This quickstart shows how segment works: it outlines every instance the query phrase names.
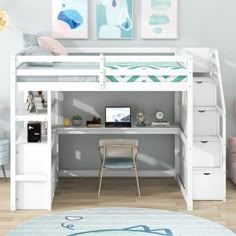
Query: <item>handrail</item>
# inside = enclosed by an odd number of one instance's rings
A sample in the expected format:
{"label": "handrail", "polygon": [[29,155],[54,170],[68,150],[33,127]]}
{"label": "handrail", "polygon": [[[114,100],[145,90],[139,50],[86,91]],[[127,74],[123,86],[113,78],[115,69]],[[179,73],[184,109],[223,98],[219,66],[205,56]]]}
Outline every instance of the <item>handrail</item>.
{"label": "handrail", "polygon": [[219,84],[220,97],[221,103],[221,107],[225,115],[226,115],[226,110],[225,101],[223,89],[223,85],[222,81],[221,70],[220,66],[219,59],[218,51],[214,49],[213,54],[215,54],[216,62],[217,69],[218,71],[217,70],[218,73],[215,72],[217,71],[213,71],[213,72],[215,76],[216,77],[217,77]]}
{"label": "handrail", "polygon": [[99,63],[100,61],[100,55],[94,56],[90,56],[84,55],[82,56],[16,56],[16,62],[20,63],[31,62],[95,62]]}
{"label": "handrail", "polygon": [[16,56],[16,62],[18,63],[33,62],[93,62],[100,63],[100,61],[101,55],[105,56],[104,57],[106,62],[124,62],[122,63],[129,62],[184,62],[186,63],[188,58],[185,56],[178,56],[170,55],[166,56],[160,55],[138,55],[134,56],[126,55],[125,57],[120,55],[111,55],[99,54],[100,55],[94,56],[83,55],[81,56],[70,56],[72,55],[66,56]]}
{"label": "handrail", "polygon": [[79,54],[102,54],[100,53],[107,54],[175,54],[175,48],[157,48],[149,47],[145,48],[129,47],[122,47],[111,48],[113,47],[97,48],[92,47],[88,48],[70,47],[65,48],[70,55],[70,53],[74,54],[78,53]]}

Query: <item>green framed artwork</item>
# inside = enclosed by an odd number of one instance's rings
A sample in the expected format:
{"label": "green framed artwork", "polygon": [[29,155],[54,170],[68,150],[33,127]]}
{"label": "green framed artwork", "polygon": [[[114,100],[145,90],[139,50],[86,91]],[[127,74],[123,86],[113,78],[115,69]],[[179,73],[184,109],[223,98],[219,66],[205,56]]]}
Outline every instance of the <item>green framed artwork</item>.
{"label": "green framed artwork", "polygon": [[144,39],[176,39],[178,36],[178,0],[141,0],[142,18],[142,22],[141,37]]}
{"label": "green framed artwork", "polygon": [[97,39],[133,39],[133,0],[96,0],[96,19]]}

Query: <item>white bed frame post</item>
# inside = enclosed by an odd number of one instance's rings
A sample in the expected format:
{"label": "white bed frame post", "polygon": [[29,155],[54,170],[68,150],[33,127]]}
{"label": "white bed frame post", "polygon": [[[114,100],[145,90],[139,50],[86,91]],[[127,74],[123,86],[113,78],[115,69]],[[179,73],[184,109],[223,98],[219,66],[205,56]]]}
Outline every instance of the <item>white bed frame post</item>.
{"label": "white bed frame post", "polygon": [[10,93],[11,97],[10,116],[10,133],[11,137],[10,138],[11,142],[10,149],[10,161],[11,167],[10,176],[11,174],[10,185],[11,194],[10,201],[10,210],[15,212],[16,208],[16,144],[15,146],[16,140],[16,125],[15,121],[16,107],[16,57],[12,55],[11,60],[11,91]]}
{"label": "white bed frame post", "polygon": [[[175,161],[175,179],[177,179],[180,173],[180,151],[181,153],[180,145],[180,141],[181,139],[179,135],[175,135],[174,139],[175,151],[174,149],[175,158],[174,163]],[[179,92],[175,92],[175,124],[180,124],[181,120],[180,113],[181,107],[180,109],[181,101],[181,93]]]}
{"label": "white bed frame post", "polygon": [[187,209],[192,211],[193,207],[193,163],[192,159],[193,151],[193,57],[189,55],[188,60],[188,67],[187,65],[188,71],[188,82],[187,103],[187,144],[186,155],[187,153],[186,159],[187,177],[187,181],[186,185],[187,189]]}
{"label": "white bed frame post", "polygon": [[104,64],[105,62],[104,61],[105,57],[104,59],[104,54],[100,54],[100,74],[99,78],[100,84],[100,88],[103,89],[105,84],[104,83]]}

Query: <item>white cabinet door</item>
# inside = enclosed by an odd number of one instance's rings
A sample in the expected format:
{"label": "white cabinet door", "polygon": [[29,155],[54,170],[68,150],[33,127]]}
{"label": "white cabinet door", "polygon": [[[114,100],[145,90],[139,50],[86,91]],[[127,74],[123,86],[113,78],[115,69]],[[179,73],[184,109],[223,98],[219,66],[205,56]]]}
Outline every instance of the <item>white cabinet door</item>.
{"label": "white cabinet door", "polygon": [[19,209],[47,209],[48,207],[48,185],[47,183],[31,182],[18,182],[16,186],[16,208]]}
{"label": "white cabinet door", "polygon": [[23,145],[18,145],[16,149],[16,171],[17,175],[38,175],[47,174],[48,170],[48,165],[50,156],[48,154],[48,146],[47,144],[43,144],[33,145],[21,144]]}

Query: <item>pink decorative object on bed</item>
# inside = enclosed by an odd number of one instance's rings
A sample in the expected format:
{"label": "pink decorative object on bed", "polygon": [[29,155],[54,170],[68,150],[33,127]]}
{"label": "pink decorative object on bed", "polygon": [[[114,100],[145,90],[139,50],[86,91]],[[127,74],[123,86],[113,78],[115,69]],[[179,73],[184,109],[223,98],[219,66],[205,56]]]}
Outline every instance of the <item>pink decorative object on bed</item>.
{"label": "pink decorative object on bed", "polygon": [[230,177],[232,181],[236,184],[236,137],[231,137],[228,139],[229,149],[229,165]]}
{"label": "pink decorative object on bed", "polygon": [[61,43],[60,43],[56,40],[50,37],[44,36],[42,36],[38,38],[38,40],[39,46],[45,48],[53,54],[55,55],[62,56],[67,55],[67,53],[65,49]]}

